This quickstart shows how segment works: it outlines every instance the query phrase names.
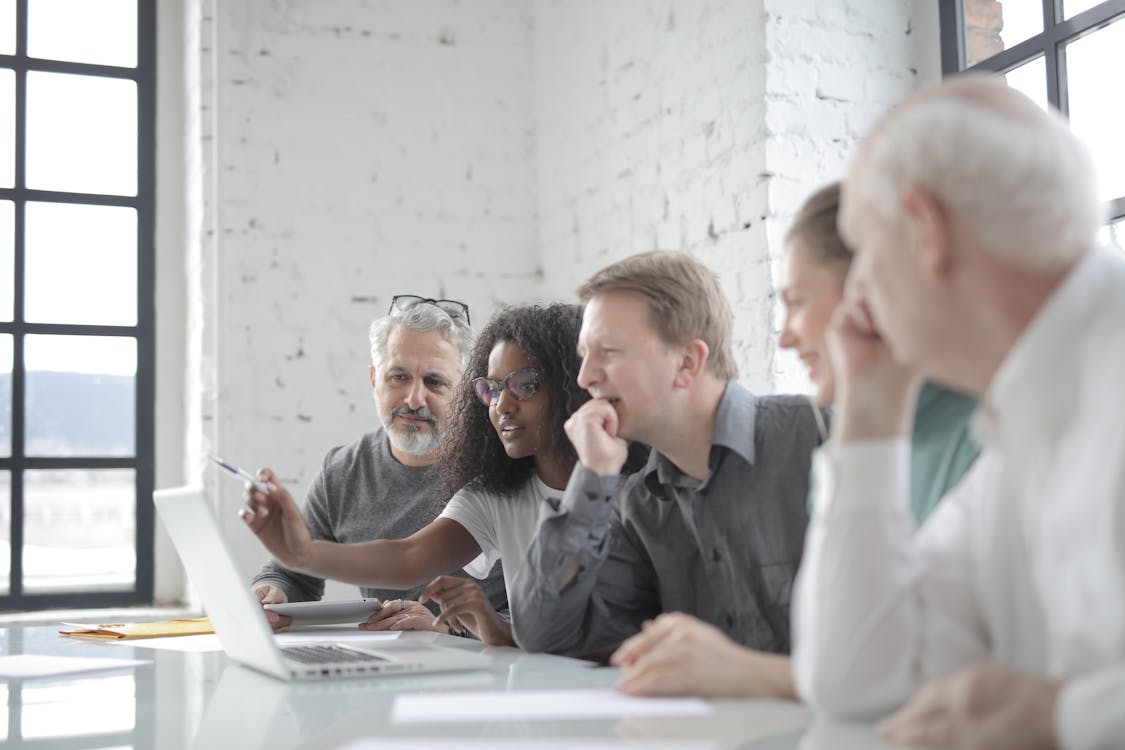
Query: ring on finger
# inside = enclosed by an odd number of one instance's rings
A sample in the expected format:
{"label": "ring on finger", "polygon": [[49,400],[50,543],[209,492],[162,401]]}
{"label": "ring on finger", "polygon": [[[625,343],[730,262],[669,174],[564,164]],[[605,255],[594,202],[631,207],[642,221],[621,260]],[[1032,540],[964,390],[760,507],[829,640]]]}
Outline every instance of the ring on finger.
{"label": "ring on finger", "polygon": [[400,612],[405,610],[405,602],[404,600],[400,598],[399,601],[399,610]]}

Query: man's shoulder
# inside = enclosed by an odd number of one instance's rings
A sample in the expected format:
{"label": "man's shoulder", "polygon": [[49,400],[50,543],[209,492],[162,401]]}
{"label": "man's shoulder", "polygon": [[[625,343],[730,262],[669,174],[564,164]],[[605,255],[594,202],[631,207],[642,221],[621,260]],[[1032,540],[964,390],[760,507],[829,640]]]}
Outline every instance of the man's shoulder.
{"label": "man's shoulder", "polygon": [[756,432],[767,434],[781,432],[810,432],[819,437],[817,416],[818,411],[827,425],[830,418],[830,410],[819,406],[809,396],[790,394],[759,396],[755,399]]}

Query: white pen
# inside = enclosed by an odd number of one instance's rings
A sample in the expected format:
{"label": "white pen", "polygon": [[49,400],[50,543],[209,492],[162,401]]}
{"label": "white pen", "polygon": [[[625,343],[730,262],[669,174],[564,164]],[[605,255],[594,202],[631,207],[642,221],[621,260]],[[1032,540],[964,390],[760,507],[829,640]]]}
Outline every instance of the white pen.
{"label": "white pen", "polygon": [[263,493],[268,492],[268,486],[246,471],[226,461],[222,458],[212,453],[208,453],[208,457],[221,468],[251,484],[257,489]]}

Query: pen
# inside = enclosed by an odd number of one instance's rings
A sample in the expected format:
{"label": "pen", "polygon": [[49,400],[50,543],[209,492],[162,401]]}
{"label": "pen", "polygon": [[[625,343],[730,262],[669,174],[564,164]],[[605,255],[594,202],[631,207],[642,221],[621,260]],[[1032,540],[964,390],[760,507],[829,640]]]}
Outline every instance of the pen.
{"label": "pen", "polygon": [[252,484],[255,488],[264,493],[268,491],[268,487],[254,476],[248,472],[226,461],[213,453],[209,453],[208,457],[220,467],[232,474]]}

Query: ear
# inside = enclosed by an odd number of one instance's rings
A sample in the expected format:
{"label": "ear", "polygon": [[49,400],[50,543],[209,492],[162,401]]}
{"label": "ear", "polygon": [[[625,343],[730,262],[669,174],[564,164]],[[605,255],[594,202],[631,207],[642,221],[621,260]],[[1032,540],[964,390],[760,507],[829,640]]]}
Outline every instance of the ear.
{"label": "ear", "polygon": [[374,365],[369,365],[369,379],[372,390],[375,388],[376,372]]}
{"label": "ear", "polygon": [[930,194],[916,187],[908,187],[902,191],[900,199],[910,249],[914,251],[923,273],[934,279],[944,279],[948,274],[952,264],[952,251],[950,227],[947,214],[942,204]]}
{"label": "ear", "polygon": [[709,348],[705,342],[699,339],[694,339],[680,347],[680,358],[673,382],[674,388],[685,388],[690,387],[703,371],[709,356]]}

